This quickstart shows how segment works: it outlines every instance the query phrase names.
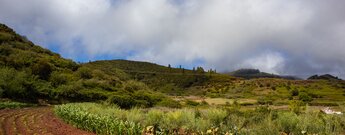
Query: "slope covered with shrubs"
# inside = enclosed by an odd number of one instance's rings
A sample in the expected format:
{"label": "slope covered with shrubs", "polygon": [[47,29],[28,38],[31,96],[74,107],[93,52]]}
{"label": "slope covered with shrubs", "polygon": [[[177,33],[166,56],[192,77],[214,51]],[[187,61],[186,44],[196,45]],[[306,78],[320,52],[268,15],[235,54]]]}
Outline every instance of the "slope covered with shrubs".
{"label": "slope covered with shrubs", "polygon": [[63,58],[59,55],[41,47],[35,45],[26,38],[16,33],[10,28],[0,23],[0,98],[8,98],[16,100],[35,102],[39,100],[45,100],[52,103],[58,103],[78,101],[108,101],[117,104],[124,108],[135,106],[151,107],[168,98],[165,95],[152,91],[146,84],[132,79],[130,75],[117,68],[115,68],[110,71],[102,70],[78,64],[68,59]]}
{"label": "slope covered with shrubs", "polygon": [[[315,105],[336,105],[345,98],[345,82],[341,80],[297,80],[275,79],[273,78],[245,80],[237,78],[224,74],[219,74],[212,70],[206,71],[201,67],[197,67],[192,70],[182,68],[174,68],[170,66],[163,66],[151,63],[125,60],[116,60],[98,61],[80,64],[76,63],[71,60],[63,58],[60,55],[36,45],[23,36],[17,34],[10,28],[0,23],[0,98],[7,98],[26,101],[35,102],[39,100],[47,101],[51,103],[60,103],[82,101],[105,101],[116,104],[123,108],[129,108],[134,106],[151,107],[157,105],[175,107],[181,107],[179,103],[169,98],[167,95],[177,96],[181,95],[186,96],[194,95],[202,97],[257,100],[259,104],[288,104],[289,100],[298,100]],[[260,71],[254,70],[249,72],[251,74],[256,74]],[[245,69],[244,73],[248,73]]]}

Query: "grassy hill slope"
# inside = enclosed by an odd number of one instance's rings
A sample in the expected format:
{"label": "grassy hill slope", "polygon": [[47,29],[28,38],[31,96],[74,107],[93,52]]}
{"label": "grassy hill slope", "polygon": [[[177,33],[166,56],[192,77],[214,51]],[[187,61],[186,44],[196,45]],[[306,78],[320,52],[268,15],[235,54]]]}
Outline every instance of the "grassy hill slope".
{"label": "grassy hill slope", "polygon": [[[176,96],[180,95],[187,96],[207,97],[240,100],[246,100],[257,101],[258,104],[286,104],[292,100],[300,100],[304,102],[315,104],[333,104],[345,100],[345,82],[341,80],[289,80],[281,78],[256,78],[247,80],[213,72],[205,72],[200,68],[192,70],[168,67],[147,62],[143,62],[123,60],[114,60],[98,61],[81,64],[77,64],[71,60],[63,58],[59,55],[34,44],[24,37],[15,33],[11,28],[1,24],[0,27],[0,98],[7,98],[35,102],[46,100],[50,102],[59,103],[81,101],[105,101],[116,104],[124,108],[135,106],[140,106],[149,107],[157,105],[176,107],[180,107],[179,103],[169,98],[169,96]],[[257,71],[250,73],[256,75]]]}
{"label": "grassy hill slope", "polygon": [[0,23],[0,98],[8,98],[18,100],[34,102],[45,101],[59,103],[63,102],[84,101],[103,101],[107,100],[112,103],[115,103],[124,108],[132,106],[152,106],[168,98],[157,92],[153,93],[146,84],[131,79],[130,75],[127,74],[119,69],[113,69],[116,71],[104,72],[95,68],[89,68],[78,64],[70,60],[63,58],[59,55],[41,47],[35,45],[23,36],[17,34],[10,28]]}
{"label": "grassy hill slope", "polygon": [[179,95],[188,93],[190,88],[211,84],[224,82],[228,82],[232,80],[237,79],[230,76],[219,74],[212,72],[205,72],[201,71],[176,68],[168,67],[151,63],[145,62],[134,61],[122,60],[108,60],[106,61],[97,61],[83,64],[83,66],[87,67],[91,69],[95,69],[103,71],[103,72],[111,74],[120,70],[124,72],[128,75],[127,77],[138,81],[143,82],[149,86],[156,91],[158,91],[172,95]]}

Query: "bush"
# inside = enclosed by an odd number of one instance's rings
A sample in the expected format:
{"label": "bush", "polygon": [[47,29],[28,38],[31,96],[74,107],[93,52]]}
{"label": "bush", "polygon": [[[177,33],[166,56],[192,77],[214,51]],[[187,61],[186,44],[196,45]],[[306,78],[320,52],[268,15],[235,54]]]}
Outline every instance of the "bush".
{"label": "bush", "polygon": [[114,95],[110,97],[109,97],[107,101],[110,103],[115,104],[122,108],[128,109],[135,106],[136,104],[132,97],[128,95]]}
{"label": "bush", "polygon": [[132,92],[140,90],[147,90],[149,89],[145,83],[144,85],[144,83],[132,80],[128,80],[130,81],[126,81],[123,85],[124,85],[124,89],[130,92]]}
{"label": "bush", "polygon": [[289,103],[289,107],[290,111],[291,111],[297,114],[301,113],[302,109],[303,111],[302,105],[303,107],[303,103],[301,101],[295,100],[291,100]]}
{"label": "bush", "polygon": [[56,87],[60,85],[67,84],[67,81],[68,83],[70,77],[66,74],[59,72],[56,71],[52,72],[52,73],[49,80],[50,80],[50,81],[52,85],[52,86]]}
{"label": "bush", "polygon": [[300,92],[298,96],[300,98],[298,99],[304,102],[311,102],[313,100],[311,96],[310,97],[307,93],[303,92]]}
{"label": "bush", "polygon": [[78,72],[76,72],[78,76],[82,79],[91,79],[92,77],[92,70],[86,67],[81,67],[76,71]]}
{"label": "bush", "polygon": [[272,105],[273,104],[273,100],[267,98],[261,97],[257,100],[257,102],[258,104],[263,105]]}
{"label": "bush", "polygon": [[56,99],[66,99],[79,100],[80,98],[78,94],[78,92],[84,89],[81,82],[79,81],[75,82],[71,82],[70,84],[62,85],[58,86],[57,88],[52,91],[51,96],[55,98]]}
{"label": "bush", "polygon": [[0,68],[0,88],[1,88],[3,92],[2,94],[4,97],[16,99],[27,99],[31,100],[36,99],[38,95],[37,90],[40,89],[36,87],[37,80],[34,76],[30,75],[25,72],[18,72],[15,70],[11,68]]}
{"label": "bush", "polygon": [[133,96],[134,100],[135,98],[136,106],[145,107],[152,107],[162,100],[162,98],[166,98],[163,96],[158,94],[152,93],[145,91],[136,91]]}
{"label": "bush", "polygon": [[173,111],[166,113],[165,117],[163,120],[161,128],[167,129],[171,131],[176,131],[183,127],[188,128],[193,128],[195,125],[195,114],[193,111],[184,109],[180,109],[180,110]]}
{"label": "bush", "polygon": [[149,111],[148,111],[145,123],[145,126],[154,126],[156,128],[162,123],[161,119],[162,120],[164,116],[164,113],[162,111],[158,110],[151,110]]}
{"label": "bush", "polygon": [[181,104],[177,101],[173,100],[169,98],[164,98],[163,100],[156,104],[159,106],[173,108],[181,108]]}
{"label": "bush", "polygon": [[209,119],[209,120],[212,124],[215,127],[219,127],[221,123],[223,123],[225,119],[228,115],[226,111],[221,109],[212,108],[205,110],[201,111],[201,117]]}
{"label": "bush", "polygon": [[294,113],[287,112],[285,113],[280,113],[278,116],[277,120],[276,120],[279,131],[281,131],[287,134],[294,133],[300,133],[301,131],[298,127],[299,120],[297,115]]}
{"label": "bush", "polygon": [[299,91],[297,89],[293,89],[291,92],[291,96],[295,96],[299,95]]}
{"label": "bush", "polygon": [[190,100],[186,100],[185,103],[186,105],[191,106],[197,106],[201,104],[195,101]]}
{"label": "bush", "polygon": [[40,79],[47,80],[49,79],[50,75],[53,70],[51,65],[45,60],[40,60],[40,61],[32,66],[32,73],[39,76]]}

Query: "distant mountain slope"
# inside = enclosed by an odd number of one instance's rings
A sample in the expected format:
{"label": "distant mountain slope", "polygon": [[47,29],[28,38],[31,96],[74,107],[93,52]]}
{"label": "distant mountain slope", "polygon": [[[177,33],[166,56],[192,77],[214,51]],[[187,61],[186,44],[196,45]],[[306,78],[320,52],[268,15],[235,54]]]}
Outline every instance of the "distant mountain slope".
{"label": "distant mountain slope", "polygon": [[94,66],[99,68],[102,67],[103,69],[110,68],[115,68],[130,72],[132,71],[135,72],[157,72],[161,73],[165,72],[170,73],[184,73],[182,72],[189,73],[194,73],[190,70],[177,68],[168,67],[160,65],[153,63],[137,61],[123,60],[103,60],[99,61],[96,61],[87,63],[87,65]]}
{"label": "distant mountain slope", "polygon": [[180,68],[176,68],[168,67],[152,63],[146,62],[135,61],[123,60],[106,60],[104,61],[97,61],[83,64],[83,66],[93,69],[97,69],[107,73],[111,73],[119,69],[129,75],[130,75],[130,78],[138,80],[143,82],[147,84],[153,88],[158,90],[166,87],[166,86],[173,87],[170,89],[181,90],[188,88],[192,86],[199,86],[209,82],[213,79],[221,76],[225,80],[231,80],[235,77],[220,75],[222,74],[217,74],[213,72],[205,72],[198,70],[191,70]]}
{"label": "distant mountain slope", "polygon": [[318,76],[320,75],[314,75],[308,78],[308,80],[318,80],[316,79],[325,80],[342,80],[340,78],[333,76],[329,74],[326,74],[322,75]]}
{"label": "distant mountain slope", "polygon": [[282,76],[274,74],[267,73],[265,72],[261,72],[260,70],[256,69],[240,69],[235,71],[227,73],[226,74],[247,79],[260,78],[280,78],[294,80],[298,79],[297,77],[289,76]]}

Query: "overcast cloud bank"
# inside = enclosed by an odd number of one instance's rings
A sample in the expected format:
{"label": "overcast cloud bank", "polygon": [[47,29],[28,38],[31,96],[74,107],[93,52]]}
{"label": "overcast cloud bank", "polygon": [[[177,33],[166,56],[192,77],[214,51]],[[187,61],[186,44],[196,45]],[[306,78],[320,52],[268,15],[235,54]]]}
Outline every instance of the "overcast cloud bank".
{"label": "overcast cloud bank", "polygon": [[165,65],[169,64],[178,65],[195,66],[199,64],[208,68],[215,68],[219,71],[229,71],[240,68],[258,68],[264,71],[282,74],[305,75],[317,73],[332,73],[344,77],[345,71],[345,1],[341,0],[254,0],[225,0],[219,1],[205,0],[78,0],[0,0],[0,22],[7,24],[36,43],[48,48],[53,48],[66,57],[76,59],[95,59],[105,55],[115,58],[122,58],[149,61]]}

